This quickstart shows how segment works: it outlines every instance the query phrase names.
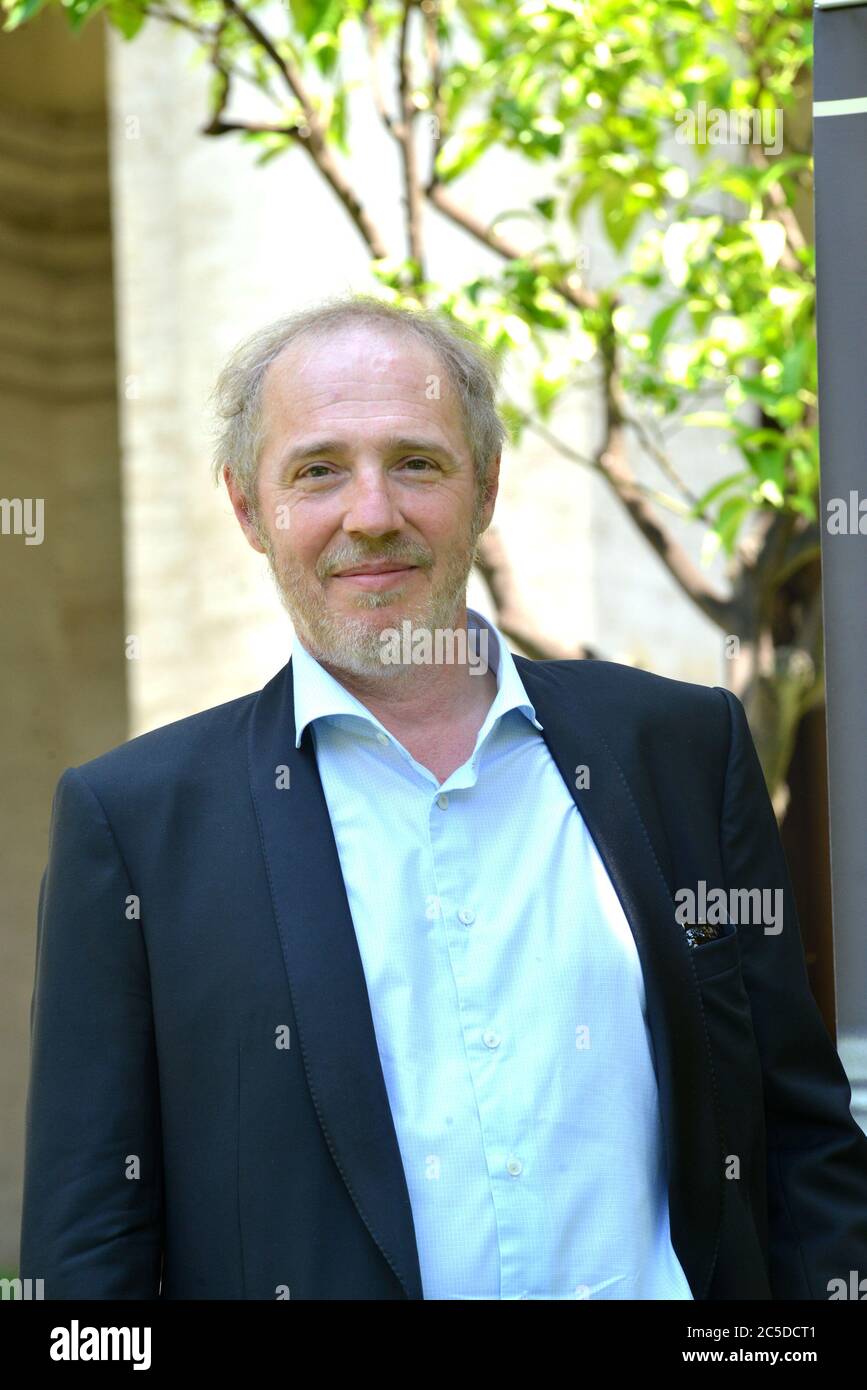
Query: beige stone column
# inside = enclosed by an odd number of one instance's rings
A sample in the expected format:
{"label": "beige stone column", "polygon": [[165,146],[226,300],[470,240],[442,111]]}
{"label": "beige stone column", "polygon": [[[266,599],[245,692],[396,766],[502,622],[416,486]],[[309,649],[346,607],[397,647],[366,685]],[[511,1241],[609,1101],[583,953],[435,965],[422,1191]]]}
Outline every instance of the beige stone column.
{"label": "beige stone column", "polygon": [[[81,762],[127,737],[112,265],[102,25],[92,25],[75,39],[62,18],[51,11],[16,33],[0,35],[0,498],[7,500],[0,543],[3,678],[0,687],[0,880],[3,886],[0,1090],[3,1142],[0,1148],[0,1271],[17,1267],[24,1110],[39,882],[46,857],[52,790],[63,768]],[[26,521],[37,519],[41,501],[44,535]]]}

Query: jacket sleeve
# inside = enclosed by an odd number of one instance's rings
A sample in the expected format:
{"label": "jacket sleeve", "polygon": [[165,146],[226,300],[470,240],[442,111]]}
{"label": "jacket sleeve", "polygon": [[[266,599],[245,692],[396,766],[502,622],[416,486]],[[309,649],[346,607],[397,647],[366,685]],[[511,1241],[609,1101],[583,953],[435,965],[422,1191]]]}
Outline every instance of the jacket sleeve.
{"label": "jacket sleeve", "polygon": [[103,808],[80,772],[70,767],[55,787],[48,858],[39,893],[35,976],[30,1015],[31,1056],[26,1115],[20,1278],[43,1279],[45,1299],[153,1299],[159,1296],[162,1239],[162,1178],[158,1083],[148,966],[140,920],[129,900],[134,891]]}
{"label": "jacket sleeve", "polygon": [[765,931],[769,921],[738,926],[742,968],[762,1067],[767,1145],[769,1276],[774,1299],[829,1299],[831,1280],[849,1281],[850,1270],[867,1271],[867,1138],[851,1114],[851,1092],[848,1079],[810,988],[792,887],[770,799],[742,704],[731,692],[723,691],[729,706],[731,732],[721,826],[723,864],[728,889],[770,889],[769,903],[782,902],[780,930]]}

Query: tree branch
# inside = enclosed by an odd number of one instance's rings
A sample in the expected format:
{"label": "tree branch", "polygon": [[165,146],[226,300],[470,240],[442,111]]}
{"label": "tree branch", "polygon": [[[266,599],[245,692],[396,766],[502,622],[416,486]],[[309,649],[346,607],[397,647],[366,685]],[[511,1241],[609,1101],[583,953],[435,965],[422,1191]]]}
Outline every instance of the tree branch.
{"label": "tree branch", "polygon": [[478,539],[475,564],[488,587],[497,613],[497,625],[504,635],[521,646],[532,660],[595,659],[597,655],[592,649],[582,646],[570,648],[551,640],[538,637],[535,623],[529,619],[520,601],[516,580],[500,535],[495,529],[490,528]]}
{"label": "tree branch", "polygon": [[373,259],[384,259],[388,253],[387,245],[348,180],[340,169],[328,145],[318,112],[299,74],[292,65],[283,58],[270,38],[247,11],[234,0],[221,0],[225,10],[236,17],[257,44],[266,52],[304,112],[304,123],[289,131],[299,142],[340,201],[361,236]]}
{"label": "tree branch", "polygon": [[432,133],[431,164],[432,172],[435,167],[438,155],[446,136],[446,107],[442,92],[443,75],[441,53],[437,33],[437,6],[433,3],[422,6],[427,58],[430,74],[431,92],[431,110],[434,126]]}
{"label": "tree branch", "polygon": [[423,205],[414,136],[415,109],[412,91],[411,63],[408,46],[411,13],[417,0],[404,0],[398,54],[399,94],[402,120],[392,128],[400,146],[404,180],[404,199],[410,256],[419,266],[419,280],[424,280],[424,252],[422,235],[422,215]]}
{"label": "tree branch", "polygon": [[388,109],[382,89],[378,65],[378,61],[381,48],[380,33],[373,16],[369,1],[362,14],[362,20],[368,52],[369,85],[375,108],[380,119],[388,132],[394,135],[394,119]]}
{"label": "tree branch", "polygon": [[[651,437],[646,425],[643,421],[636,417],[623,415],[623,423],[637,434],[645,450],[654,460],[662,472],[678,489],[693,509],[698,499],[680,477],[666,454]],[[696,517],[707,523],[708,517],[702,512],[697,512]]]}
{"label": "tree branch", "polygon": [[[528,260],[532,263],[535,258],[531,253],[525,254],[458,204],[438,181],[433,181],[426,189],[427,197],[438,210],[481,243],[507,260]],[[571,304],[582,311],[598,307],[598,298],[595,293],[581,286],[577,276],[570,276],[564,281],[552,282],[552,288]],[[616,306],[616,301],[612,300],[612,308]]]}
{"label": "tree branch", "polygon": [[[191,20],[165,7],[150,4],[146,6],[145,13],[155,19],[183,29],[197,39],[210,50],[210,61],[213,67],[227,79],[237,78],[251,85],[260,93],[264,90],[269,98],[276,103],[277,99],[269,86],[265,85],[253,74],[226,62],[219,52],[219,43],[226,20],[226,16],[213,28],[194,24]],[[220,102],[220,112],[225,107],[225,96]]]}
{"label": "tree branch", "polygon": [[622,424],[612,425],[606,436],[606,441],[594,458],[580,454],[554,435],[546,426],[528,418],[527,425],[545,438],[565,457],[602,475],[633,520],[683,591],[707,617],[726,632],[730,632],[734,614],[733,602],[717,592],[679,544],[666,529],[650,502],[658,496],[634,478],[625,461],[625,438]]}
{"label": "tree branch", "polygon": [[606,444],[598,456],[598,468],[634,522],[686,596],[714,623],[725,632],[730,632],[734,610],[732,603],[717,592],[683,548],[664,526],[638,487],[627,465],[623,424],[612,423]]}
{"label": "tree branch", "polygon": [[[805,274],[805,266],[797,253],[806,250],[808,245],[793,208],[788,204],[784,191],[776,181],[767,190],[767,195],[772,206],[771,217],[783,226],[786,236],[786,244],[779,263],[786,269],[795,273]],[[754,164],[763,169],[771,168],[770,163],[759,145],[749,145],[750,156]]]}

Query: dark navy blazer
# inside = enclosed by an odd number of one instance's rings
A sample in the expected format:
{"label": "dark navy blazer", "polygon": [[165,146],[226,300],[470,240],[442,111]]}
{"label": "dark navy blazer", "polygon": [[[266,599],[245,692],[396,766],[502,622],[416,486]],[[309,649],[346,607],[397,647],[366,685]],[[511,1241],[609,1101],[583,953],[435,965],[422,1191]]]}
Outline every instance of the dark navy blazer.
{"label": "dark navy blazer", "polygon": [[[378,1054],[365,980],[309,728],[296,751],[290,661],[261,691],[167,725],[62,774],[55,791],[48,861],[39,897],[20,1276],[43,1279],[47,1299],[418,1299],[423,1296],[410,1202]],[[772,810],[742,707],[731,694],[601,661],[533,661],[515,657],[548,747],[601,853],[633,931],[643,972],[667,1158],[672,1243],[696,1299],[826,1299],[829,1280],[867,1269],[867,1138],[851,1116],[849,1083],[810,991],[792,891]],[[720,938],[691,948],[676,915],[675,893],[700,882],[725,889],[783,889],[786,921],[778,936],[749,923],[729,924]],[[575,786],[580,765],[589,768],[589,786]],[[526,815],[533,816],[533,787],[526,787]]]}

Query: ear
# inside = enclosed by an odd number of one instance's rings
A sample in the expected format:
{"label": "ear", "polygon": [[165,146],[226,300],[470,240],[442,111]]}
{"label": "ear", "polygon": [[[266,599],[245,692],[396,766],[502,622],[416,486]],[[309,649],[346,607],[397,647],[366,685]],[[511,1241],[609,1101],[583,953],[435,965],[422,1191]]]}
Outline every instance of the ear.
{"label": "ear", "polygon": [[250,546],[258,552],[264,554],[265,549],[260,540],[257,527],[247,500],[227,466],[223,470],[223,478],[237,519]]}
{"label": "ear", "polygon": [[489,466],[485,479],[483,494],[483,505],[481,517],[481,531],[486,530],[492,519],[495,504],[498,493],[499,477],[499,471],[502,454],[498,454]]}

